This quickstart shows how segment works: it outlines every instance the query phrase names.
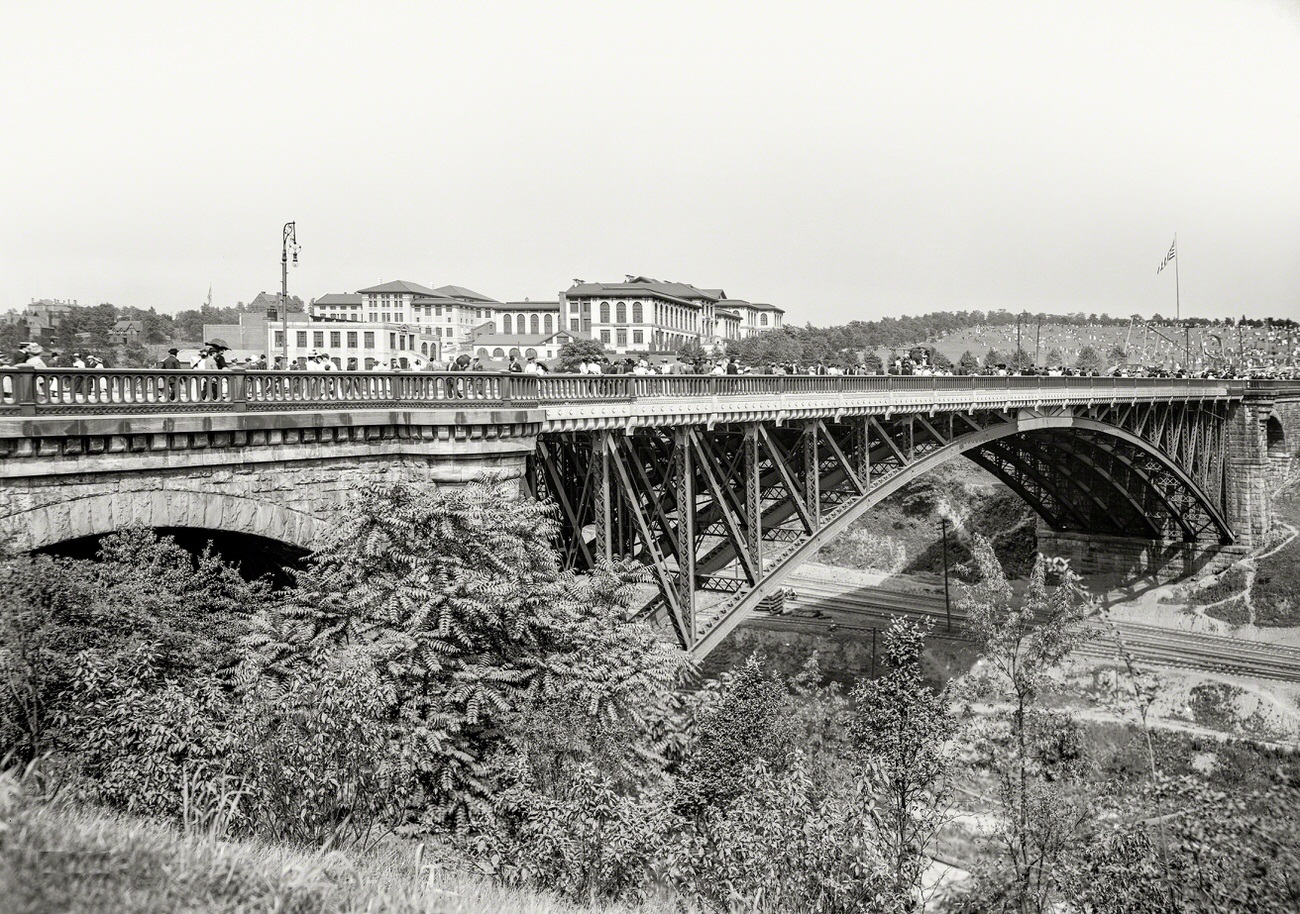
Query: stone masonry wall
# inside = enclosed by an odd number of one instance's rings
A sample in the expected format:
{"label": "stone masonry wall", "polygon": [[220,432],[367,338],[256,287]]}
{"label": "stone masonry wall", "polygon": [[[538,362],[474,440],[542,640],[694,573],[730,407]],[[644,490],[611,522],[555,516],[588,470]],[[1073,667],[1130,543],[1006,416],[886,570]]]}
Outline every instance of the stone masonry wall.
{"label": "stone masonry wall", "polygon": [[106,533],[129,526],[189,527],[255,534],[309,549],[332,511],[347,504],[361,484],[374,481],[431,482],[438,485],[462,485],[488,472],[504,479],[513,498],[520,496],[527,453],[532,451],[532,437],[486,442],[456,442],[454,447],[396,437],[369,441],[301,441],[293,445],[92,455],[88,453],[46,461],[4,461],[0,466],[0,539],[15,549],[29,550],[80,537]]}

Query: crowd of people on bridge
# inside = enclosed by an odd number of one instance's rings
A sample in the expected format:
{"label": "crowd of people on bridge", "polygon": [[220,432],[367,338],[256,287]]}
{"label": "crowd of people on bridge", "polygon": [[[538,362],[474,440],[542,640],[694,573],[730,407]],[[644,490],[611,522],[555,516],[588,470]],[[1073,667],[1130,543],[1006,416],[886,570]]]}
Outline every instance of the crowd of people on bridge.
{"label": "crowd of people on bridge", "polygon": [[[1086,369],[1059,364],[1017,366],[1001,363],[971,367],[964,371],[947,364],[935,364],[928,347],[917,347],[904,354],[894,354],[882,370],[864,359],[856,361],[771,362],[763,365],[743,365],[738,358],[717,355],[662,357],[585,357],[567,370],[550,366],[533,355],[523,361],[517,353],[511,354],[504,372],[542,374],[554,372],[584,374],[643,375],[770,375],[861,376],[871,375],[928,376],[1149,377],[1219,379],[1300,379],[1300,353],[1293,359],[1278,358],[1276,348],[1268,360],[1262,356],[1243,363],[1223,360],[1200,370],[1176,366],[1119,364],[1106,369]],[[159,369],[217,371],[234,368],[249,370],[286,370],[283,357],[228,358],[228,346],[208,343],[189,359],[180,359],[179,350],[173,347],[158,365]],[[34,342],[23,343],[13,359],[0,354],[0,366],[28,366],[34,368],[106,368],[102,358],[75,352],[65,357]],[[502,370],[495,365],[487,366],[477,357],[462,353],[445,361],[423,360],[418,364],[396,359],[377,361],[363,370],[378,372],[485,372]],[[311,372],[363,371],[351,357],[344,366],[324,351],[313,351],[289,362],[287,370]]]}

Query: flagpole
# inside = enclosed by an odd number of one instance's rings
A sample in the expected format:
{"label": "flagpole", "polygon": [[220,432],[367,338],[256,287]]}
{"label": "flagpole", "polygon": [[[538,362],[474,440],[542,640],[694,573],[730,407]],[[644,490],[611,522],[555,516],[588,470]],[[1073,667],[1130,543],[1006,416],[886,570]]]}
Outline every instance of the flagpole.
{"label": "flagpole", "polygon": [[1175,233],[1174,240],[1174,252],[1176,284],[1176,319],[1181,320],[1179,285],[1178,262],[1178,257],[1176,247],[1176,241],[1177,237]]}

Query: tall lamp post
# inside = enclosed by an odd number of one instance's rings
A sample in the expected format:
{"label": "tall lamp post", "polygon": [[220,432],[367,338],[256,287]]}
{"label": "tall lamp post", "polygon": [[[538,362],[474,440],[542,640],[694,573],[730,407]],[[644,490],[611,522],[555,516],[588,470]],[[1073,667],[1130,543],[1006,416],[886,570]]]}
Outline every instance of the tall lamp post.
{"label": "tall lamp post", "polygon": [[292,253],[293,266],[298,267],[298,253],[300,248],[296,240],[296,222],[291,221],[285,224],[282,231],[282,289],[281,300],[282,350],[283,369],[288,369],[288,316],[287,276],[290,253]]}

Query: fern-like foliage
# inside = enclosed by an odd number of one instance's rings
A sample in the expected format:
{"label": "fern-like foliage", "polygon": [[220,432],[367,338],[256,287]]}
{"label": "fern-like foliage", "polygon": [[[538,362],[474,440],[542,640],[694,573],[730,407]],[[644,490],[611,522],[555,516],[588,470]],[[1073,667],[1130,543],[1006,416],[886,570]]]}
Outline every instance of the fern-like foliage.
{"label": "fern-like foliage", "polygon": [[253,620],[241,681],[266,689],[268,683],[287,682],[341,650],[361,652],[393,697],[389,737],[400,746],[414,781],[411,817],[421,825],[462,830],[491,818],[490,798],[521,757],[543,768],[561,758],[590,758],[599,739],[543,744],[531,739],[526,722],[565,709],[570,734],[634,728],[640,734],[625,747],[627,766],[646,740],[685,661],[682,653],[659,640],[647,625],[627,619],[632,587],[646,579],[640,566],[616,566],[581,575],[563,570],[552,544],[557,525],[548,505],[513,498],[499,480],[487,479],[456,489],[406,484],[367,484],[322,540],[309,565],[282,602]]}

